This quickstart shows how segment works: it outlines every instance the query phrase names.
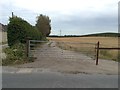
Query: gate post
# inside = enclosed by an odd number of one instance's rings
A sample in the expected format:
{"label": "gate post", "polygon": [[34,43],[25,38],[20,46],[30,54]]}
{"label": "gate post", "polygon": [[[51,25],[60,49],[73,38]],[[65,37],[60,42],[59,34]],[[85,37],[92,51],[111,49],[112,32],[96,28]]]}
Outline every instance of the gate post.
{"label": "gate post", "polygon": [[28,59],[29,55],[29,39],[31,38],[27,37],[26,40],[26,56]]}
{"label": "gate post", "polygon": [[97,46],[96,50],[97,48],[96,59],[96,65],[98,65],[98,61],[99,55],[99,44],[100,44],[98,40]]}

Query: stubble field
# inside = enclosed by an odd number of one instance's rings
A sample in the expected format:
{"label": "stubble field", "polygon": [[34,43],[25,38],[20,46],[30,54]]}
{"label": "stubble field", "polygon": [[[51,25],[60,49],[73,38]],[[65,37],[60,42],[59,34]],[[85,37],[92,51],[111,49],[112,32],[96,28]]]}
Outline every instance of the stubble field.
{"label": "stubble field", "polygon": [[[100,47],[104,47],[108,48],[109,46],[109,48],[118,47],[118,37],[56,37],[52,38],[54,37],[50,38],[52,37],[48,38],[50,40],[55,41],[57,42],[57,46],[63,49],[72,50],[82,53],[83,53],[91,57],[95,58],[96,52],[95,47],[98,41],[100,42]],[[99,58],[104,59],[106,59],[118,61],[119,59],[118,50],[100,50],[100,53]]]}

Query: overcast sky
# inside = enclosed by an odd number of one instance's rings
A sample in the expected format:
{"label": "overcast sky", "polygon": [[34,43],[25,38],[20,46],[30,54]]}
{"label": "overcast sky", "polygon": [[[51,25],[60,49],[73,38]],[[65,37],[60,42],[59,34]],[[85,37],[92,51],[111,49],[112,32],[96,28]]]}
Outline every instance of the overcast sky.
{"label": "overcast sky", "polygon": [[35,25],[36,21],[36,16],[38,16],[40,14],[48,15],[49,16],[51,20],[52,32],[51,34],[58,35],[60,35],[60,30],[62,31],[62,35],[70,35],[68,34],[77,35],[88,34],[92,33],[107,32],[118,32],[118,1],[120,0],[0,0],[0,23],[7,24],[8,22],[9,17],[11,16],[11,12],[14,12],[14,14],[27,20],[30,24]]}

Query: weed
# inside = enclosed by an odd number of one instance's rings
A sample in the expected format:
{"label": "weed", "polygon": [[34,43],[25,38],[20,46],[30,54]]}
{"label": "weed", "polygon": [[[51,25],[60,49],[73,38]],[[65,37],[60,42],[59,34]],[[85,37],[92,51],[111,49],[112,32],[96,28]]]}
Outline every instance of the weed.
{"label": "weed", "polygon": [[19,64],[23,63],[27,61],[26,58],[25,53],[24,49],[25,51],[25,45],[20,43],[16,44],[14,46],[6,48],[3,50],[5,52],[6,56],[6,58],[2,60],[2,65],[8,65]]}

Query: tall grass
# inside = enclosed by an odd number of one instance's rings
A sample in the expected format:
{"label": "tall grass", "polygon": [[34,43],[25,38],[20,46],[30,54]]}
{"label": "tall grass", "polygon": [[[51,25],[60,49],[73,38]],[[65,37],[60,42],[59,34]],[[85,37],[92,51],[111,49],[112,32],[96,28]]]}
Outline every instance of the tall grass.
{"label": "tall grass", "polygon": [[25,50],[24,52],[25,48],[25,45],[24,45],[20,43],[19,44],[15,44],[14,46],[6,48],[3,50],[6,55],[6,58],[2,60],[2,65],[9,65],[18,64],[26,62]]}
{"label": "tall grass", "polygon": [[114,60],[115,61],[119,61],[119,60],[118,56],[119,58],[118,51],[119,50],[100,50],[100,52],[99,57],[103,59]]}

